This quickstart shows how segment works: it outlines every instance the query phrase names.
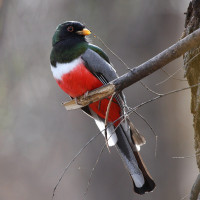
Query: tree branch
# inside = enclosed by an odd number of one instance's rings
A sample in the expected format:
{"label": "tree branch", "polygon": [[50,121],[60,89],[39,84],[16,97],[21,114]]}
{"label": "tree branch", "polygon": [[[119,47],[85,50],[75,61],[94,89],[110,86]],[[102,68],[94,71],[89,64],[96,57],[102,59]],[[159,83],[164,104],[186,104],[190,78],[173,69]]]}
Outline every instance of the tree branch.
{"label": "tree branch", "polygon": [[114,80],[108,84],[90,92],[86,95],[84,95],[73,100],[69,102],[64,103],[64,105],[67,110],[71,110],[83,107],[89,104],[107,97],[111,95],[115,92],[119,92],[140,80],[145,77],[151,74],[162,67],[179,57],[189,50],[193,48],[195,48],[200,45],[200,29],[198,29],[191,34],[180,40],[176,43],[162,52],[157,55],[144,63],[132,69],[127,73]]}

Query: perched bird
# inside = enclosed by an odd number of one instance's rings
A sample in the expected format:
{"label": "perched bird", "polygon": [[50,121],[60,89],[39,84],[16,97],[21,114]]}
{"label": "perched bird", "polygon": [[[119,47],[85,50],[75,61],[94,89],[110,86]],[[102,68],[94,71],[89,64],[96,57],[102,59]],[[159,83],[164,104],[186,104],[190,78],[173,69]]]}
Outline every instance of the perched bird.
{"label": "perched bird", "polygon": [[[51,70],[56,81],[62,90],[72,98],[75,98],[101,86],[110,82],[118,77],[107,56],[100,48],[88,42],[85,36],[92,34],[83,24],[75,21],[69,21],[61,24],[57,27],[52,40],[52,49],[50,57]],[[148,172],[141,158],[137,147],[146,141],[138,133],[126,115],[125,109],[126,105],[124,94],[120,93],[115,95],[110,105],[109,115],[108,115],[107,133],[108,145],[116,147],[119,154],[133,181],[134,187],[134,191],[139,194],[143,194],[151,191],[155,188],[155,184]],[[92,117],[100,130],[105,135],[105,118],[108,104],[111,97],[109,97],[82,108],[82,110]]]}

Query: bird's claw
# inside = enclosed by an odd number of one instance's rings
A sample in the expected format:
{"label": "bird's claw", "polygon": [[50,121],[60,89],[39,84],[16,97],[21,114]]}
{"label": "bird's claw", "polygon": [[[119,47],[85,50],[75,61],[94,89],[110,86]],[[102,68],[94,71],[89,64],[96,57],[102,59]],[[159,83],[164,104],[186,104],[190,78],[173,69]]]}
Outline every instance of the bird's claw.
{"label": "bird's claw", "polygon": [[88,96],[88,92],[89,94],[88,90],[85,94],[84,92],[84,98],[87,98]]}

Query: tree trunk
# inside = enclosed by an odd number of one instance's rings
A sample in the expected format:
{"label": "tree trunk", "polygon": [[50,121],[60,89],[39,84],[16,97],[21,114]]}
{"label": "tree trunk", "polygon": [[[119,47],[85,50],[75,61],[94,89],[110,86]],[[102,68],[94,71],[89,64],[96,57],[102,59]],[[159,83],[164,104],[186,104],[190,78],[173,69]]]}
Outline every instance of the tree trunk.
{"label": "tree trunk", "polygon": [[[185,53],[183,57],[184,59],[185,75],[187,79],[190,86],[194,85],[195,84],[200,83],[200,47],[198,47],[192,49]],[[196,157],[198,169],[200,170],[200,155],[199,157],[200,149],[200,86],[196,86],[198,87],[191,88],[191,112],[193,115],[194,136],[195,144]],[[200,27],[200,0],[192,0],[189,5],[186,15],[185,28],[183,35],[183,37],[191,33]]]}

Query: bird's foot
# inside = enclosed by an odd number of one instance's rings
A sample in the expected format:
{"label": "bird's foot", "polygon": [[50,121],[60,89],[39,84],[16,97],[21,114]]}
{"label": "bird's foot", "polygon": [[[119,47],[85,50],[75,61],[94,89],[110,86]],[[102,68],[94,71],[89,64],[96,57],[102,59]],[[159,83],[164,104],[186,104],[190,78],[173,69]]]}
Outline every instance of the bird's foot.
{"label": "bird's foot", "polygon": [[88,90],[85,94],[84,92],[84,98],[87,98],[88,97],[89,91]]}

